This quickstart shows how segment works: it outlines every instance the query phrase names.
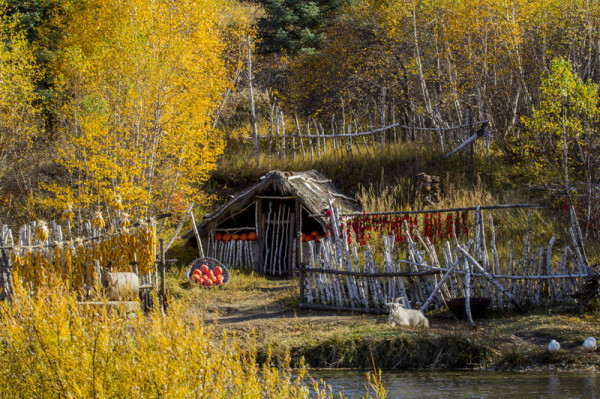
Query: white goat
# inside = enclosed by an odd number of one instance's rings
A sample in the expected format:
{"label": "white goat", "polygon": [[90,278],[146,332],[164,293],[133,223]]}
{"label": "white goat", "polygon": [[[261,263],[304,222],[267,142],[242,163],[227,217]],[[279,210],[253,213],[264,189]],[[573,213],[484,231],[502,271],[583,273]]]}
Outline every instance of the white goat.
{"label": "white goat", "polygon": [[390,306],[390,311],[388,319],[392,327],[395,327],[396,325],[415,326],[421,325],[428,329],[429,325],[429,321],[420,310],[416,310],[408,309],[403,308],[401,304],[397,303],[386,303],[385,305]]}

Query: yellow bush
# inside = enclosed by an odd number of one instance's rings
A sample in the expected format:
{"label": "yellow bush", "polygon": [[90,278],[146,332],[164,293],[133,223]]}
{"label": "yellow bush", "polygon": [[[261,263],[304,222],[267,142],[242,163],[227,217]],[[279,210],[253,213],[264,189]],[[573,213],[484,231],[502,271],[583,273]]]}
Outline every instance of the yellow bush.
{"label": "yellow bush", "polygon": [[[256,340],[242,341],[225,333],[218,336],[212,326],[206,326],[197,318],[189,319],[184,316],[181,308],[175,304],[167,315],[153,314],[149,316],[138,314],[133,318],[120,316],[117,311],[108,312],[106,306],[92,309],[78,304],[74,295],[62,284],[51,278],[51,284],[42,285],[35,296],[31,297],[17,281],[12,303],[1,303],[0,310],[3,327],[0,331],[0,391],[3,397],[17,398],[48,397],[83,398],[144,398],[155,397],[176,398],[199,397],[222,398],[299,398],[309,397],[309,389],[303,382],[305,371],[301,369],[295,373],[300,378],[295,378],[287,365],[278,368],[256,364]],[[318,397],[328,397],[325,389],[317,392]]]}
{"label": "yellow bush", "polygon": [[29,297],[23,288],[17,284],[13,304],[1,304],[3,327],[0,333],[0,391],[7,397],[122,397],[126,398],[141,397],[301,397],[307,395],[307,389],[291,378],[289,370],[277,370],[266,366],[262,368],[255,363],[254,342],[242,344],[238,339],[225,335],[217,337],[211,327],[207,327],[197,319],[185,321],[177,308],[164,317],[157,314],[146,317],[140,314],[135,318],[125,318],[102,307],[95,311],[85,310],[77,304],[75,297],[60,284],[44,285],[35,297]]}

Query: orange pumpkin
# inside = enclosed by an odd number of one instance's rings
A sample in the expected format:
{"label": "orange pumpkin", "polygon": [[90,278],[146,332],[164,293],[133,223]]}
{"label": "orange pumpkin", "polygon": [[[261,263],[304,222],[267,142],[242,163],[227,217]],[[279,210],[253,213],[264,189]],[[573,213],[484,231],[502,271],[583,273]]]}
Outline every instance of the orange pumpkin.
{"label": "orange pumpkin", "polygon": [[216,266],[213,270],[213,271],[216,276],[222,275],[222,271],[223,271],[221,267],[220,266]]}
{"label": "orange pumpkin", "polygon": [[222,239],[222,233],[215,233],[215,240],[217,241],[221,241]]}
{"label": "orange pumpkin", "polygon": [[248,239],[248,234],[246,233],[242,233],[241,235],[240,233],[239,239],[242,241],[247,241]]}
{"label": "orange pumpkin", "polygon": [[239,240],[240,236],[239,234],[233,234],[232,236],[232,240],[236,241]]}
{"label": "orange pumpkin", "polygon": [[305,235],[306,239],[304,240],[307,242],[312,241],[314,238],[315,237],[311,234]]}
{"label": "orange pumpkin", "polygon": [[227,242],[231,240],[232,238],[231,234],[227,233],[224,233],[222,236],[222,241],[223,241]]}
{"label": "orange pumpkin", "polygon": [[257,239],[257,234],[254,232],[250,232],[248,235],[248,239],[251,241],[256,241]]}
{"label": "orange pumpkin", "polygon": [[206,274],[209,270],[208,266],[206,264],[202,264],[199,269],[202,274]]}
{"label": "orange pumpkin", "polygon": [[212,280],[208,279],[205,279],[204,284],[204,286],[208,286],[209,287],[213,285],[214,284]]}
{"label": "orange pumpkin", "polygon": [[320,236],[318,235],[321,234],[317,231],[313,231],[312,233],[311,231],[311,235],[314,237]]}

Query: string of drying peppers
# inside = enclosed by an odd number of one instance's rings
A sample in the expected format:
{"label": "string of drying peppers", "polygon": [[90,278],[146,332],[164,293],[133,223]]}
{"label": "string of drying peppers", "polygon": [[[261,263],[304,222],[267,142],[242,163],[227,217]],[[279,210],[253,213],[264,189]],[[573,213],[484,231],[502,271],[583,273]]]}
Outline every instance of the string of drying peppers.
{"label": "string of drying peppers", "polygon": [[[451,239],[453,235],[453,224],[458,237],[468,237],[469,232],[468,223],[468,213],[464,211],[460,213],[447,213],[444,219],[442,213],[425,213],[420,219],[418,215],[371,215],[363,214],[345,218],[341,223],[341,236],[346,236],[348,244],[355,243],[361,246],[366,245],[374,233],[385,235],[394,235],[396,244],[406,242],[404,223],[406,223],[411,238],[417,230],[423,239],[427,238],[433,243]],[[330,225],[327,225],[328,235],[332,234]]]}

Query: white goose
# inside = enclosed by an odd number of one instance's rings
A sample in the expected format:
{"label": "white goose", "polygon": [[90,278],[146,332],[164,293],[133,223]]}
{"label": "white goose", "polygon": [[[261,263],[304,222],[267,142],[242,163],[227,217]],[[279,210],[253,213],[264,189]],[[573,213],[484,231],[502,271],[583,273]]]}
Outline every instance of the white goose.
{"label": "white goose", "polygon": [[560,345],[556,340],[552,340],[549,344],[548,347],[548,351],[552,353],[556,352],[560,349]]}
{"label": "white goose", "polygon": [[590,353],[590,356],[597,348],[597,343],[595,338],[593,337],[589,337],[584,341],[583,345],[582,345],[585,350]]}

